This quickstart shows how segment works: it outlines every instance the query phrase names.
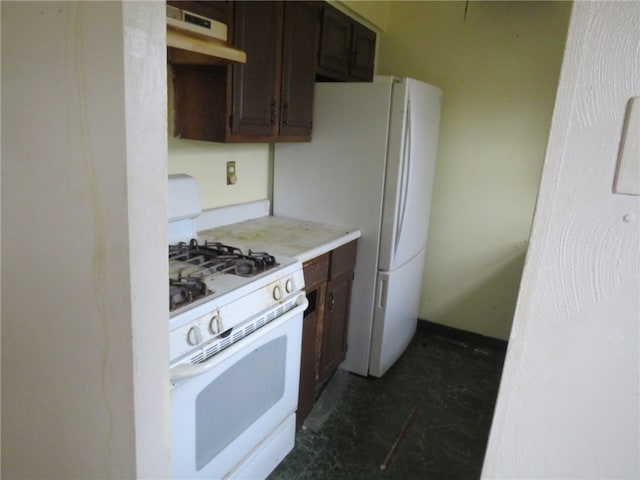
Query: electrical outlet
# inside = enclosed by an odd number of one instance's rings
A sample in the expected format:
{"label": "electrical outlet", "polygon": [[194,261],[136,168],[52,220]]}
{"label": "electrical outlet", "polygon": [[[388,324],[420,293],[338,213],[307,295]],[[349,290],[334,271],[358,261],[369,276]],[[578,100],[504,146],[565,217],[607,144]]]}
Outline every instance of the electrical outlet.
{"label": "electrical outlet", "polygon": [[236,170],[236,162],[234,161],[228,161],[226,164],[226,171],[227,185],[232,185],[236,184],[237,179]]}

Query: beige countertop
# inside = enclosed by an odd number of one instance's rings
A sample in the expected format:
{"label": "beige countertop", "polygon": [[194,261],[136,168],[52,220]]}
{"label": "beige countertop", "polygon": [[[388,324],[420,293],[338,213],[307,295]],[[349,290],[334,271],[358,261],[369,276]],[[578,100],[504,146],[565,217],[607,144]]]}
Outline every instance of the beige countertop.
{"label": "beige countertop", "polygon": [[244,250],[249,248],[255,251],[265,251],[271,254],[295,258],[303,262],[314,258],[360,237],[360,230],[292,219],[283,217],[266,216],[204,230],[199,232],[199,237],[204,240],[215,241],[239,247]]}

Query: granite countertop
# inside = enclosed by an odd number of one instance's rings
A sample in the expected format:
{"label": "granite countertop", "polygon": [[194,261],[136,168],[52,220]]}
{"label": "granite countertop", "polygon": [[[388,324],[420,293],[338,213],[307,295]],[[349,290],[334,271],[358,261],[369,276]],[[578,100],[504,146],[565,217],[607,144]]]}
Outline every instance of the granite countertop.
{"label": "granite countertop", "polygon": [[249,248],[255,251],[265,251],[271,254],[295,258],[303,262],[314,258],[360,237],[360,230],[274,216],[266,216],[204,230],[199,232],[199,237],[204,240],[215,241],[239,247],[244,250]]}

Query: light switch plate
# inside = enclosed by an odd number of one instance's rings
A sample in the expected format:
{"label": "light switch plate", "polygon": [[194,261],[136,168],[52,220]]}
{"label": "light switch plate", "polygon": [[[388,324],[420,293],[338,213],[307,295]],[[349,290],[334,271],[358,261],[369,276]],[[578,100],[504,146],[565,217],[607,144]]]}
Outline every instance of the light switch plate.
{"label": "light switch plate", "polygon": [[628,102],[618,156],[618,161],[614,186],[614,193],[633,195],[640,195],[640,97],[632,97]]}

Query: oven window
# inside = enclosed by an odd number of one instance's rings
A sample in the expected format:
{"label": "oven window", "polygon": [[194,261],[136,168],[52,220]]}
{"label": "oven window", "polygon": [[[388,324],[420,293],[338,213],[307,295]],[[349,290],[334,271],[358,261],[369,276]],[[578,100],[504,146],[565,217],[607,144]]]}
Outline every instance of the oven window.
{"label": "oven window", "polygon": [[200,470],[283,397],[285,386],[287,336],[281,336],[255,349],[234,364],[200,392],[196,399],[196,469]]}

